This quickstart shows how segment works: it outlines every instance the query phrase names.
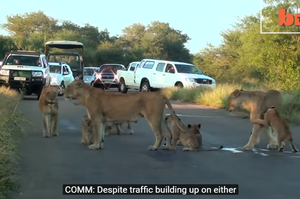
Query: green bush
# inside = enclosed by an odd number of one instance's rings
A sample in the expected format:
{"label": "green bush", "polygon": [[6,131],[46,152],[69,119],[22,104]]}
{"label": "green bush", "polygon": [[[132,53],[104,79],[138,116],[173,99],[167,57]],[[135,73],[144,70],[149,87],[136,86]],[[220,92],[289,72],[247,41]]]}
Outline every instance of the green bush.
{"label": "green bush", "polygon": [[22,127],[22,123],[26,121],[22,113],[17,112],[16,110],[20,100],[22,99],[22,95],[15,91],[5,87],[0,87],[0,144],[0,199],[8,197],[13,192],[17,191],[18,187],[18,177],[17,179],[18,171],[18,162],[20,153],[19,149],[19,145],[21,140],[25,135],[24,131]]}

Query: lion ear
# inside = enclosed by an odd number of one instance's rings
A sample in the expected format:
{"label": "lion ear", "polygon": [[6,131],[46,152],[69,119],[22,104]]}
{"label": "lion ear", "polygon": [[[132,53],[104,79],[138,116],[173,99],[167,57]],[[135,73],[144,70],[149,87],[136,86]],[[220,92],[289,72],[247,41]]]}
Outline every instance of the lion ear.
{"label": "lion ear", "polygon": [[188,124],[187,127],[190,128],[191,128],[191,124]]}
{"label": "lion ear", "polygon": [[199,124],[197,125],[199,129],[201,128],[201,124]]}
{"label": "lion ear", "polygon": [[236,89],[236,90],[232,92],[234,93],[232,93],[234,97],[236,97],[240,95],[240,91],[242,90]]}

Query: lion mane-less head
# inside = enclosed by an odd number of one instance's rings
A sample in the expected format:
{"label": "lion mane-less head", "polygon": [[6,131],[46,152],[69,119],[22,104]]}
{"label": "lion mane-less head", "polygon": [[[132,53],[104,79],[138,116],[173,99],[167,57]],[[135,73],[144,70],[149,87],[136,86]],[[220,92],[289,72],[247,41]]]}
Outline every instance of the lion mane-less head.
{"label": "lion mane-less head", "polygon": [[76,80],[74,81],[68,85],[66,89],[65,88],[64,98],[69,101],[69,100],[73,100],[79,98],[77,97],[82,95],[81,93],[88,88],[90,88],[90,86],[91,85],[87,84],[81,80]]}
{"label": "lion mane-less head", "polygon": [[194,125],[189,124],[187,125],[188,129],[190,129],[194,134],[198,135],[196,134],[201,134],[200,130],[201,128],[201,124],[192,124]]}
{"label": "lion mane-less head", "polygon": [[83,124],[87,126],[88,127],[92,126],[92,121],[89,119],[87,115],[84,115],[83,118]]}
{"label": "lion mane-less head", "polygon": [[60,89],[56,86],[45,86],[43,89],[44,96],[44,100],[45,100],[47,104],[52,105],[54,105],[55,101],[56,102],[59,90]]}
{"label": "lion mane-less head", "polygon": [[226,110],[230,112],[234,110],[235,108],[240,106],[241,100],[239,100],[238,96],[239,98],[240,94],[245,90],[241,89],[237,89],[235,90],[231,93],[229,97],[227,106]]}

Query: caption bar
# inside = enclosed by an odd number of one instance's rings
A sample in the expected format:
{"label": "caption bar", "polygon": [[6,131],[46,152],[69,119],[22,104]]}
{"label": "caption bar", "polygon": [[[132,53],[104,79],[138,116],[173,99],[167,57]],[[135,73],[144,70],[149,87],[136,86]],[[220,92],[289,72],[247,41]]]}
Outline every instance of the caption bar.
{"label": "caption bar", "polygon": [[63,194],[66,195],[238,195],[239,191],[239,186],[236,184],[178,184],[164,185],[166,184],[155,185],[151,184],[147,185],[143,185],[137,184],[133,185],[129,185],[121,184],[123,185],[109,184],[104,184],[100,185],[94,184],[63,184]]}

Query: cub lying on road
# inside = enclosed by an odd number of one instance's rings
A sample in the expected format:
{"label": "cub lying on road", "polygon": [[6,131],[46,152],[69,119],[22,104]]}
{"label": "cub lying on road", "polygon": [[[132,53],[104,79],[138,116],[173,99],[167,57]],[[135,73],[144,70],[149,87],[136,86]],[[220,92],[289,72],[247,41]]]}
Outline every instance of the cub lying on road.
{"label": "cub lying on road", "polygon": [[264,115],[264,120],[259,119],[252,121],[255,124],[260,124],[265,126],[265,128],[269,126],[273,129],[273,130],[275,134],[276,132],[279,145],[279,147],[278,151],[282,152],[284,149],[284,142],[287,140],[291,141],[290,142],[290,146],[293,152],[297,152],[299,151],[296,147],[294,143],[292,134],[288,125],[286,122],[280,115],[276,110],[274,106],[272,106],[272,107],[268,109],[266,113]]}
{"label": "cub lying on road", "polygon": [[128,119],[125,121],[118,121],[110,122],[106,122],[105,134],[106,136],[111,134],[110,133],[111,129],[115,126],[118,132],[117,134],[119,135],[119,134],[123,133],[122,129],[122,125],[125,123],[127,123],[127,127],[130,131],[130,134],[134,134],[133,128],[132,128],[130,123],[133,122],[137,123],[137,122],[140,118],[145,117],[141,114],[139,114],[134,118]]}
{"label": "cub lying on road", "polygon": [[178,128],[175,123],[174,116],[170,115],[164,118],[166,122],[171,123],[172,129],[172,147],[171,149],[175,150],[179,140],[182,144],[184,146],[183,150],[186,151],[196,151],[200,150],[205,151],[213,151],[220,150],[224,147],[222,145],[218,148],[214,147],[210,148],[204,148],[202,145],[202,136],[200,131],[201,125],[202,124],[194,125],[188,124],[187,126],[187,130],[183,131]]}
{"label": "cub lying on road", "polygon": [[[250,122],[251,122],[257,119],[262,119],[264,114],[267,110],[267,109],[273,105],[281,111],[282,105],[282,96],[280,92],[276,90],[268,90],[267,92],[257,91],[245,91],[242,89],[237,89],[230,94],[226,110],[230,112],[236,109],[244,109],[250,112]],[[273,138],[273,133],[267,131],[267,128],[263,128],[263,126],[258,124],[253,125],[252,133],[247,144],[243,148],[246,150],[252,150],[255,144],[258,144],[260,140],[259,133],[260,130],[264,129],[268,135],[269,141],[267,148],[277,148],[278,146],[277,139]]]}
{"label": "cub lying on road", "polygon": [[45,86],[42,91],[39,100],[39,108],[42,113],[43,125],[43,137],[47,138],[51,136],[58,136],[57,130],[58,110],[58,99],[57,99],[59,88],[54,86]]}
{"label": "cub lying on road", "polygon": [[83,117],[82,123],[81,136],[82,134],[81,144],[86,145],[92,144],[94,140],[93,135],[93,128],[92,121],[87,117],[89,116],[85,115]]}
{"label": "cub lying on road", "polygon": [[[104,123],[114,121],[125,121],[129,118],[137,117],[141,113],[145,118],[155,134],[156,140],[153,146],[149,146],[147,150],[157,150],[161,144],[163,137],[166,137],[167,142],[166,146],[163,146],[163,149],[169,149],[170,145],[171,134],[164,120],[164,113],[165,105],[167,105],[173,115],[175,115],[170,101],[160,92],[142,92],[126,94],[113,93],[98,89],[87,84],[82,81],[74,81],[68,85],[63,96],[67,101],[72,100],[75,105],[81,105],[86,107],[88,115],[92,121],[94,128],[94,144],[90,145],[88,149],[99,149],[103,148],[105,126]],[[183,130],[185,130],[181,123],[177,119],[175,123]]]}

